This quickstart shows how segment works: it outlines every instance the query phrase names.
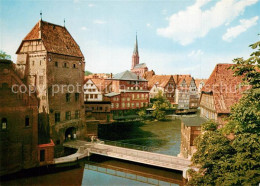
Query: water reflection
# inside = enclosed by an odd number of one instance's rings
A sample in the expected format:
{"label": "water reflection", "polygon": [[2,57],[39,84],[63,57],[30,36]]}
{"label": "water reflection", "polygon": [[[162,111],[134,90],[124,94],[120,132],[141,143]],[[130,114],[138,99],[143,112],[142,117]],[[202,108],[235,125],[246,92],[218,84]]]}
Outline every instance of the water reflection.
{"label": "water reflection", "polygon": [[157,122],[151,121],[142,122],[128,123],[118,123],[110,125],[99,125],[99,138],[109,140],[138,145],[154,148],[154,152],[177,156],[180,152],[181,134],[181,125],[180,120],[175,120],[173,121],[167,121],[163,122],[155,121]]}
{"label": "water reflection", "polygon": [[182,177],[181,172],[160,168],[126,161],[105,157],[97,155],[93,155],[86,163],[83,177],[83,184],[91,183],[101,185],[117,185],[120,183],[119,185],[139,185],[140,181],[144,184],[159,185],[183,185],[184,183]]}

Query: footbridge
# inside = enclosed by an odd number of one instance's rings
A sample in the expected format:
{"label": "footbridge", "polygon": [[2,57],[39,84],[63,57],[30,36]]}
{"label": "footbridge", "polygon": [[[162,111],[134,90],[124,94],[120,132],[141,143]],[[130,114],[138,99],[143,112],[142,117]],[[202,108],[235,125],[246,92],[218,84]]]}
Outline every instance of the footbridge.
{"label": "footbridge", "polygon": [[[147,148],[139,146],[139,150],[125,147],[122,147],[125,145],[121,145],[121,147],[111,144],[112,143],[108,144],[104,141],[92,142],[88,142],[76,140],[75,140],[64,143],[65,148],[66,147],[78,149],[78,152],[74,155],[79,154],[81,158],[82,157],[90,156],[92,154],[96,154],[109,157],[135,162],[143,164],[150,165],[163,168],[168,168],[168,169],[181,171],[186,174],[186,171],[191,163],[190,161],[184,158],[173,156],[167,155],[151,152]],[[71,156],[75,158],[77,156]]]}

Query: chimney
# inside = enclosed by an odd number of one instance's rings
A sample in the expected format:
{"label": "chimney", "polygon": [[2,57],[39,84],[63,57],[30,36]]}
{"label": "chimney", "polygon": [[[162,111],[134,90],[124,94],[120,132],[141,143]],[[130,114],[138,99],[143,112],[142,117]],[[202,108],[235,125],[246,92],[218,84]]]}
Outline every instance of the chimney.
{"label": "chimney", "polygon": [[111,72],[110,76],[111,80],[113,78],[113,74]]}

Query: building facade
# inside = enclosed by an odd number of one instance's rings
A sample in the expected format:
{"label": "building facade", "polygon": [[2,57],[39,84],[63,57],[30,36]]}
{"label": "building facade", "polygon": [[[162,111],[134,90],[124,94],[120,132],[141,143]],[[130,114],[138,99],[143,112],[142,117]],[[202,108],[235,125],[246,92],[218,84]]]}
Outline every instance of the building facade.
{"label": "building facade", "polygon": [[61,144],[66,138],[66,134],[69,134],[72,130],[79,137],[83,137],[86,132],[84,122],[84,117],[85,113],[84,106],[84,99],[82,89],[84,81],[84,76],[85,64],[84,57],[78,45],[65,27],[40,20],[27,35],[22,41],[16,53],[17,55],[17,65],[23,77],[26,81],[28,85],[35,88],[37,96],[39,100],[39,113],[40,121],[42,121],[41,117],[47,117],[46,124],[48,124],[50,128],[50,134],[56,146]]}
{"label": "building facade", "polygon": [[49,164],[53,162],[54,151],[54,145],[49,145],[48,149],[45,147],[40,147],[51,143],[48,133],[45,133],[38,124],[38,100],[35,93],[29,91],[29,88],[21,78],[15,64],[8,60],[0,60],[0,103],[1,101],[0,110],[0,120],[1,124],[0,129],[0,176],[18,171],[22,169],[26,169],[31,168],[45,164]]}
{"label": "building facade", "polygon": [[197,116],[193,116],[195,117],[182,117],[181,128],[181,141],[180,154],[177,156],[189,159],[191,159],[192,155],[196,152],[196,147],[194,143],[195,138],[201,134],[201,124],[205,123],[207,120],[204,118]]}
{"label": "building facade", "polygon": [[225,117],[229,116],[232,105],[238,102],[242,95],[245,90],[250,87],[242,86],[242,78],[240,77],[233,76],[233,72],[230,68],[233,64],[217,64],[210,77],[202,89],[200,100],[201,116],[205,118],[214,120],[222,125],[225,124]]}
{"label": "building facade", "polygon": [[109,98],[110,98],[111,104],[111,109],[112,111],[117,110],[124,110],[135,109],[144,107],[148,106],[149,102],[149,95],[148,84],[147,80],[143,79],[135,74],[129,71],[124,71],[124,72],[114,75],[112,79],[110,80],[112,81],[111,88],[112,92],[104,95]]}
{"label": "building facade", "polygon": [[102,101],[103,99],[103,95],[100,89],[102,87],[97,87],[95,83],[91,80],[93,79],[87,79],[85,80],[84,89],[84,101],[87,102],[98,101]]}
{"label": "building facade", "polygon": [[150,99],[155,97],[161,91],[165,97],[169,100],[170,103],[174,104],[175,102],[175,91],[176,85],[172,75],[153,75],[152,78],[150,78],[148,82],[148,86],[150,91]]}

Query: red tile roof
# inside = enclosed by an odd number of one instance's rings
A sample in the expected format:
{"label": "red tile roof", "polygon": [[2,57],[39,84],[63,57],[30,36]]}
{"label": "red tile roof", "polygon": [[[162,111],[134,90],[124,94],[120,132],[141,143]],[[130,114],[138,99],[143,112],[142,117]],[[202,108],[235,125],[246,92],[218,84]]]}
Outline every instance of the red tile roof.
{"label": "red tile roof", "polygon": [[[42,40],[45,47],[47,51],[48,52],[66,55],[80,57],[84,57],[78,45],[65,27],[58,25],[57,25],[40,20],[27,35],[23,40],[22,42],[30,40]],[[22,45],[23,44],[21,44],[19,48],[16,53],[18,53]]]}
{"label": "red tile roof", "polygon": [[172,75],[154,75],[148,82],[148,88],[150,89],[156,84],[158,85],[156,86],[162,87],[164,88],[168,83],[172,77]]}
{"label": "red tile roof", "polygon": [[195,79],[195,83],[197,88],[199,88],[200,83],[203,82],[204,82],[204,85],[206,83],[207,79]]}
{"label": "red tile roof", "polygon": [[95,84],[99,91],[104,91],[112,82],[112,81],[107,79],[101,78],[90,78],[87,76],[85,76],[85,78],[84,83],[85,83],[89,80],[90,80]]}
{"label": "red tile roof", "polygon": [[242,96],[243,91],[248,87],[243,86],[241,89],[238,89],[242,82],[242,77],[236,77],[232,75],[234,74],[233,70],[229,69],[233,64],[217,64],[215,68],[206,83],[202,89],[202,93],[212,93],[214,101],[215,107],[217,113],[230,113],[230,109],[233,104],[237,103]]}
{"label": "red tile roof", "polygon": [[188,74],[184,75],[182,75],[176,74],[178,75],[173,75],[174,80],[176,84],[176,85],[180,85],[183,81],[183,80],[187,78],[186,82],[186,84],[188,79],[188,82],[190,82],[192,77],[190,77],[192,76]]}
{"label": "red tile roof", "polygon": [[146,71],[143,76],[143,78],[149,81],[155,74],[156,73],[152,70],[150,71]]}

